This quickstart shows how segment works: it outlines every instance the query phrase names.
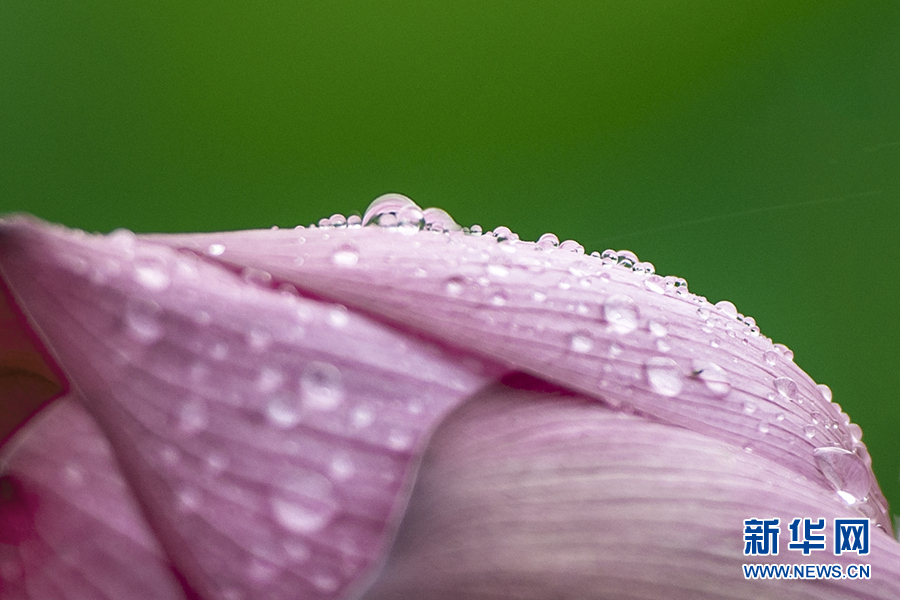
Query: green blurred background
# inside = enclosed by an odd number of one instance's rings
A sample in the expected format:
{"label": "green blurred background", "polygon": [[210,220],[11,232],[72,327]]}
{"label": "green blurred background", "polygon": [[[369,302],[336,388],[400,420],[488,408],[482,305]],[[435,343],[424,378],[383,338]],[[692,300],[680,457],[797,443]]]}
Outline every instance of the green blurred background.
{"label": "green blurred background", "polygon": [[23,211],[88,230],[195,231],[308,224],[333,213],[362,212],[373,197],[394,190],[450,212],[462,224],[507,225],[527,240],[549,230],[595,250],[627,248],[655,264],[658,272],[686,277],[692,290],[714,301],[727,298],[758,321],[764,334],[794,349],[799,366],[833,389],[835,399],[863,428],[878,477],[896,512],[900,512],[900,405],[898,244],[900,223],[900,2],[834,1],[493,1],[413,2],[161,1],[155,2],[3,0],[0,4],[0,212]]}

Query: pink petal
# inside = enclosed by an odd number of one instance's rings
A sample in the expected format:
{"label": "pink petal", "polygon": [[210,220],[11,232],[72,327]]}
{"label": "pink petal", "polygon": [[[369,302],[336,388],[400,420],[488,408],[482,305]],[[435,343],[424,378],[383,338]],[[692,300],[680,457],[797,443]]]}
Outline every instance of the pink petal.
{"label": "pink petal", "polygon": [[291,290],[258,285],[206,261],[118,232],[105,238],[17,218],[0,227],[0,267],[12,292],[63,368],[77,397],[100,427],[163,550],[190,588],[206,598],[339,598],[359,584],[383,552],[407,492],[413,460],[432,428],[448,411],[500,372],[446,351],[438,345],[399,333],[339,305],[304,299]]}
{"label": "pink petal", "polygon": [[522,242],[506,230],[496,235],[469,235],[456,231],[419,229],[414,221],[397,216],[416,209],[394,197],[374,211],[385,210],[390,227],[330,227],[151,237],[154,241],[204,254],[238,269],[244,268],[297,286],[305,293],[337,301],[398,327],[546,379],[615,407],[746,449],[815,482],[837,502],[847,501],[886,531],[891,531],[886,502],[870,470],[870,460],[858,430],[830,399],[830,391],[816,383],[792,361],[792,353],[761,335],[751,320],[741,319],[731,303],[710,304],[705,298],[689,294],[679,280],[624,267],[614,258],[587,257],[576,243],[554,248],[553,241]]}
{"label": "pink petal", "polygon": [[[832,519],[857,517],[854,511],[822,494],[817,485],[766,459],[706,436],[597,406],[590,399],[535,389],[520,378],[486,389],[445,420],[435,434],[424,457],[406,516],[383,572],[363,600],[485,598],[526,600],[603,598],[655,600],[790,599],[895,599],[900,597],[900,545],[885,535],[873,535],[870,555],[833,555]],[[871,580],[744,580],[742,564],[756,564],[871,565]],[[743,519],[780,517],[782,529],[778,556],[743,557]],[[826,551],[813,551],[808,557],[789,549],[789,523],[797,516],[827,517]]]}
{"label": "pink petal", "polygon": [[0,455],[0,465],[4,465],[0,487],[0,596],[5,600],[32,598],[101,599],[116,600],[127,598],[174,600],[184,597],[172,568],[140,513],[140,509],[119,471],[107,442],[89,415],[72,398],[59,401],[32,421]]}

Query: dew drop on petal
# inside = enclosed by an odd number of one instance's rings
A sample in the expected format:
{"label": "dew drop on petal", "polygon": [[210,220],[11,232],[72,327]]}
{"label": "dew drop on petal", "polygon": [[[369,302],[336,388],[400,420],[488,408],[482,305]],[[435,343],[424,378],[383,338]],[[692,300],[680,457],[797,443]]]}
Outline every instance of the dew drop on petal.
{"label": "dew drop on petal", "polygon": [[336,265],[342,267],[352,267],[358,264],[359,258],[359,251],[357,247],[353,245],[348,244],[340,246],[332,256],[332,262]]}
{"label": "dew drop on petal", "polygon": [[135,268],[135,281],[147,290],[158,292],[167,289],[170,285],[171,281],[167,266],[162,261],[146,260],[137,261]]}
{"label": "dew drop on petal", "polygon": [[158,318],[159,307],[156,303],[147,301],[135,301],[127,304],[124,318],[128,334],[131,338],[142,344],[148,345],[157,341],[163,336],[163,328]]}
{"label": "dew drop on petal", "polygon": [[813,439],[816,435],[816,430],[815,426],[811,425],[808,425],[804,427],[804,433],[805,437],[809,439]]}
{"label": "dew drop on petal", "polygon": [[501,291],[494,294],[491,298],[491,303],[495,306],[505,306],[508,301],[506,294]]}
{"label": "dew drop on petal", "polygon": [[509,274],[509,270],[506,266],[495,264],[491,264],[487,266],[487,270],[488,274],[494,278],[506,278]]}
{"label": "dew drop on petal", "polygon": [[621,294],[617,294],[607,298],[603,305],[603,314],[606,321],[614,332],[621,334],[627,334],[633,331],[638,327],[639,315],[638,307],[632,298],[626,295]]}
{"label": "dew drop on petal", "polygon": [[421,211],[417,205],[409,198],[403,195],[395,193],[389,193],[378,197],[369,205],[362,218],[362,225],[394,226],[398,223],[397,215],[402,212],[412,209]]}
{"label": "dew drop on petal", "polygon": [[455,276],[448,279],[446,283],[446,290],[449,295],[455,297],[461,295],[464,289],[464,278],[460,276]]}
{"label": "dew drop on petal", "polygon": [[774,346],[776,350],[783,356],[787,359],[792,361],[794,357],[794,353],[789,348],[782,344],[776,343]]}
{"label": "dew drop on petal", "polygon": [[790,378],[786,377],[781,377],[774,380],[774,386],[777,392],[783,397],[789,399],[796,399],[798,392],[797,384]]}
{"label": "dew drop on petal", "polygon": [[683,378],[681,370],[679,366],[673,359],[665,357],[652,357],[645,362],[645,370],[647,377],[652,389],[657,393],[664,396],[671,397],[678,395],[681,391],[683,387]]}
{"label": "dew drop on petal", "polygon": [[764,358],[765,362],[771,366],[774,366],[777,362],[778,358],[778,354],[773,350],[767,350],[764,354]]}
{"label": "dew drop on petal", "polygon": [[271,394],[266,401],[265,412],[266,416],[271,423],[277,427],[284,429],[292,428],[299,423],[301,419],[301,401],[296,395],[283,391],[277,393]]}
{"label": "dew drop on petal", "polygon": [[661,276],[653,274],[655,275],[651,275],[644,280],[644,287],[649,290],[656,293],[661,294],[665,294],[665,281]]}
{"label": "dew drop on petal", "polygon": [[729,393],[731,386],[726,371],[721,367],[713,362],[703,361],[695,361],[693,365],[693,371],[696,375],[715,396],[723,396]]}
{"label": "dew drop on petal", "polygon": [[[813,453],[816,464],[824,476],[837,492],[843,492],[854,499],[854,503],[864,500],[867,496],[872,482],[868,467],[856,453],[837,447],[822,447],[814,449]],[[842,495],[846,501],[850,499]]]}
{"label": "dew drop on petal", "polygon": [[340,370],[333,365],[321,362],[311,362],[305,369],[301,379],[301,386],[304,404],[310,408],[316,410],[327,411],[335,409],[343,400],[344,394]]}
{"label": "dew drop on petal", "polygon": [[668,331],[665,325],[658,321],[652,320],[648,322],[648,329],[653,336],[659,338],[664,337],[668,335]]}
{"label": "dew drop on petal", "polygon": [[827,385],[823,384],[818,384],[817,387],[823,398],[828,402],[832,402],[833,397],[831,389]]}
{"label": "dew drop on petal", "polygon": [[270,501],[276,521],[287,530],[297,533],[308,534],[322,530],[333,518],[337,511],[337,503],[333,493],[331,482],[323,476],[312,471],[301,470],[278,482],[281,487],[272,496]]}
{"label": "dew drop on petal", "polygon": [[589,333],[584,331],[579,331],[569,335],[569,346],[572,351],[576,353],[581,353],[581,354],[589,352],[593,349],[594,343]]}
{"label": "dew drop on petal", "polygon": [[207,251],[209,255],[216,256],[221,256],[225,251],[225,246],[222,244],[215,243],[217,244],[210,244]]}
{"label": "dew drop on petal", "polygon": [[554,234],[550,233],[545,233],[538,239],[536,243],[538,248],[545,250],[550,250],[554,249],[559,246],[559,241],[558,237]]}
{"label": "dew drop on petal", "polygon": [[730,317],[736,318],[738,313],[738,312],[734,304],[727,300],[723,300],[716,303],[715,306],[721,312]]}

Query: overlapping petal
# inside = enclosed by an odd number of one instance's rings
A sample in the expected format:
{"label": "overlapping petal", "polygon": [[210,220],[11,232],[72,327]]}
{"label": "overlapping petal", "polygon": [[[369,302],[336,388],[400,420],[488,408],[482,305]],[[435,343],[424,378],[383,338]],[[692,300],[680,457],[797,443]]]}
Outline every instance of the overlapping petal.
{"label": "overlapping petal", "polygon": [[[386,553],[428,434],[457,406],[432,443],[399,538],[371,597],[385,598],[404,593],[432,597],[545,597],[553,590],[574,597],[658,598],[779,597],[892,598],[900,596],[900,554],[858,428],[792,360],[788,349],[773,344],[729,304],[711,305],[673,278],[661,278],[629,255],[586,256],[575,243],[522,243],[506,229],[487,236],[463,232],[442,211],[425,212],[395,196],[364,217],[373,227],[337,219],[323,227],[176,236],[136,236],[126,231],[94,237],[18,217],[0,226],[0,268],[9,287],[71,381],[72,395],[94,418],[184,594],[210,598],[344,598],[360,594]],[[808,586],[769,582],[723,589],[739,579],[741,519],[769,516],[867,516],[873,519],[873,581]],[[512,371],[531,374],[497,386],[483,387]]]}

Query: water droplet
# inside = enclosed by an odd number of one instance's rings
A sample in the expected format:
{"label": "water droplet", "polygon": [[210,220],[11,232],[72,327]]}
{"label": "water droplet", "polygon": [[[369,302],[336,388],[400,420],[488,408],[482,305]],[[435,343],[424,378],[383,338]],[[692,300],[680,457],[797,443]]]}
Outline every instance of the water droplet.
{"label": "water droplet", "polygon": [[547,296],[544,292],[538,291],[536,291],[532,293],[532,299],[536,302],[540,303],[544,302],[547,298]]}
{"label": "water droplet", "polygon": [[493,230],[492,234],[496,238],[498,242],[502,242],[507,241],[514,242],[519,240],[519,235],[511,231],[508,227],[504,226],[498,226]]}
{"label": "water droplet", "polygon": [[645,261],[636,262],[632,268],[633,272],[640,273],[646,275],[651,275],[655,274],[655,268],[653,264],[649,262]]}
{"label": "water droplet", "polygon": [[494,294],[491,298],[491,303],[495,306],[502,306],[506,305],[508,300],[505,292],[501,291]]}
{"label": "water droplet", "polygon": [[832,402],[833,395],[831,389],[827,385],[823,384],[818,384],[817,387],[823,398],[828,402]]}
{"label": "water droplet", "polygon": [[407,434],[393,429],[389,434],[387,441],[388,447],[394,450],[402,451],[408,449],[412,444],[412,438]]}
{"label": "water droplet", "polygon": [[316,574],[311,579],[314,586],[321,592],[326,593],[330,593],[334,592],[339,588],[340,584],[339,580],[333,576],[325,574]]}
{"label": "water droplet", "polygon": [[489,275],[495,278],[503,278],[507,277],[509,273],[509,269],[505,266],[496,264],[491,264],[487,266],[487,271]]}
{"label": "water droplet", "polygon": [[63,469],[63,479],[68,485],[75,486],[81,485],[84,481],[85,477],[84,470],[79,465],[70,462],[65,465]]}
{"label": "water droplet", "polygon": [[703,381],[707,388],[716,396],[723,396],[729,393],[731,386],[726,371],[718,365],[712,362],[702,361],[695,361],[693,365],[693,371],[699,379]]}
{"label": "water droplet", "polygon": [[135,281],[146,289],[155,292],[163,291],[169,287],[171,281],[167,265],[160,259],[143,258],[137,261],[135,265]]}
{"label": "water droplet", "polygon": [[644,287],[649,290],[656,293],[661,294],[665,294],[665,283],[664,279],[660,276],[655,274],[650,276],[644,280]]}
{"label": "water droplet", "polygon": [[210,415],[205,402],[199,398],[193,398],[179,406],[177,421],[179,429],[186,434],[193,434],[204,430],[209,424]]}
{"label": "water droplet", "polygon": [[697,314],[700,318],[701,319],[705,321],[709,319],[709,314],[710,314],[708,309],[704,307],[699,307],[697,310]]}
{"label": "water droplet", "polygon": [[617,251],[617,261],[618,265],[622,266],[631,270],[638,261],[638,258],[633,252],[625,250]]}
{"label": "water droplet", "polygon": [[754,414],[757,409],[756,404],[750,400],[746,400],[743,404],[743,410],[744,414],[749,415]]}
{"label": "water droplet", "polygon": [[337,503],[333,494],[331,481],[314,471],[301,470],[278,483],[283,487],[271,499],[270,503],[277,522],[290,531],[303,534],[308,534],[320,531],[332,520],[337,510]]}
{"label": "water droplet", "polygon": [[346,244],[339,247],[332,257],[332,262],[336,265],[343,267],[353,267],[359,262],[359,249],[354,245]]}
{"label": "water droplet", "polygon": [[440,232],[459,231],[462,229],[447,212],[438,208],[429,208],[422,212],[426,230]]}
{"label": "water droplet", "polygon": [[764,421],[761,420],[758,425],[757,430],[762,434],[766,434],[770,431],[770,426],[768,422]]}
{"label": "water droplet", "polygon": [[293,427],[299,423],[301,419],[301,403],[299,398],[292,394],[285,392],[280,392],[270,396],[266,404],[265,411],[267,417],[272,424],[280,428],[287,429]]}
{"label": "water droplet", "polygon": [[342,305],[337,305],[328,311],[327,321],[333,328],[344,328],[349,322],[348,310]]}
{"label": "water droplet", "polygon": [[453,276],[447,280],[446,285],[446,290],[449,295],[453,296],[457,296],[461,295],[464,289],[465,285],[465,279],[460,276]]}
{"label": "water droplet", "polygon": [[394,227],[399,223],[398,214],[411,209],[417,210],[421,213],[421,209],[409,198],[403,195],[395,193],[389,193],[378,197],[369,205],[362,218],[362,226],[377,225],[384,227]]}
{"label": "water droplet", "polygon": [[242,279],[248,284],[264,288],[272,288],[272,275],[267,271],[251,267],[245,267],[241,272]]}
{"label": "water droplet", "polygon": [[774,380],[774,386],[777,392],[783,397],[789,399],[796,399],[798,394],[798,389],[796,383],[791,379],[787,377],[781,377]]}
{"label": "water droplet", "polygon": [[851,440],[853,444],[859,444],[863,437],[863,433],[861,428],[858,424],[854,423],[850,423],[847,427],[851,436]]}
{"label": "water droplet", "polygon": [[668,333],[666,326],[662,323],[653,319],[648,322],[648,329],[654,337],[665,337]]}
{"label": "water droplet", "polygon": [[867,498],[872,482],[868,467],[858,455],[842,448],[830,447],[822,447],[814,449],[813,453],[816,463],[822,473],[836,491],[845,493],[844,500],[854,500],[848,504],[863,501]]}
{"label": "water droplet", "polygon": [[778,355],[775,351],[771,350],[766,350],[764,356],[765,362],[771,366],[773,366],[777,363]]}
{"label": "water droplet", "polygon": [[227,456],[224,455],[217,452],[212,452],[206,458],[206,466],[208,471],[213,475],[217,475],[223,471],[229,466],[230,462]]}
{"label": "water droplet", "polygon": [[300,541],[292,538],[284,541],[282,545],[287,556],[293,563],[300,564],[306,562],[313,555],[310,549],[307,545]]}
{"label": "water droplet", "polygon": [[348,228],[354,228],[359,227],[362,223],[362,218],[358,215],[352,215],[347,218],[347,224]]}
{"label": "water droplet", "polygon": [[264,330],[254,328],[249,331],[247,335],[247,340],[252,352],[256,353],[260,353],[268,349],[272,342],[272,337],[270,333]]}
{"label": "water droplet", "polygon": [[477,224],[472,224],[468,229],[468,233],[471,235],[478,236],[482,235],[483,231],[482,227],[481,226]]}
{"label": "water droplet", "polygon": [[335,409],[343,399],[344,393],[341,381],[341,374],[339,369],[331,364],[319,362],[311,362],[306,368],[301,379],[301,388],[303,392],[304,404],[312,409],[326,411]]}
{"label": "water droplet", "polygon": [[593,348],[593,341],[589,333],[584,331],[579,331],[570,335],[569,346],[572,351],[578,353],[585,353],[590,352]]}
{"label": "water droplet", "polygon": [[623,349],[619,345],[615,344],[611,344],[608,350],[608,356],[613,359],[617,358],[623,353]]}
{"label": "water droplet", "polygon": [[573,240],[567,240],[559,243],[559,249],[565,251],[572,252],[578,254],[584,254],[584,247],[577,242]]}
{"label": "water droplet", "polygon": [[346,227],[347,223],[347,219],[341,214],[338,213],[331,216],[329,220],[331,227],[336,228],[342,228]]}
{"label": "water droplet", "polygon": [[783,356],[787,359],[792,361],[794,357],[794,353],[789,348],[782,344],[776,343],[774,346],[775,350],[779,352]]}
{"label": "water droplet", "polygon": [[278,389],[282,386],[284,379],[283,373],[278,369],[267,367],[262,367],[256,381],[256,389],[263,394],[272,392]]}
{"label": "water droplet", "polygon": [[156,303],[148,301],[131,301],[126,307],[125,318],[128,334],[131,338],[142,344],[148,345],[154,343],[162,337],[164,332],[162,325],[158,320],[159,307]]}
{"label": "water droplet", "polygon": [[616,251],[611,249],[606,249],[601,254],[601,261],[604,266],[610,266],[618,264],[618,255]]}
{"label": "water droplet", "polygon": [[666,284],[666,292],[671,295],[682,296],[686,296],[688,293],[688,288],[686,279],[668,276],[665,278]]}
{"label": "water droplet", "polygon": [[366,407],[356,407],[352,413],[352,423],[355,428],[364,428],[370,425],[374,420],[374,412],[370,409]]}
{"label": "water droplet", "polygon": [[545,250],[550,250],[554,249],[559,246],[559,241],[558,237],[554,234],[550,233],[545,233],[538,239],[536,243],[538,248]]}
{"label": "water droplet", "polygon": [[814,438],[816,434],[816,430],[815,426],[809,425],[808,425],[804,427],[804,433],[805,437],[809,439],[813,439]]}
{"label": "water droplet", "polygon": [[176,492],[176,501],[179,510],[189,512],[195,511],[201,505],[202,497],[199,491],[193,488],[187,487],[189,488],[182,488]]}
{"label": "water droplet", "polygon": [[667,340],[666,342],[666,338],[660,338],[656,340],[656,347],[658,351],[665,353],[671,351],[671,346]]}
{"label": "water droplet", "polygon": [[351,478],[356,473],[356,468],[350,457],[345,454],[337,454],[332,459],[330,463],[329,472],[336,480],[345,481]]}
{"label": "water droplet", "polygon": [[603,315],[612,330],[620,334],[627,334],[633,331],[638,327],[639,313],[637,306],[633,299],[628,296],[620,294],[616,294],[608,298],[603,305]]}
{"label": "water droplet", "polygon": [[683,378],[680,367],[673,359],[665,357],[654,357],[647,360],[645,364],[645,369],[647,377],[652,389],[657,393],[664,396],[671,397],[675,396],[680,393],[683,387]]}
{"label": "water droplet", "polygon": [[210,349],[210,355],[213,359],[218,360],[224,360],[228,355],[229,349],[227,344],[223,342],[216,342]]}
{"label": "water droplet", "polygon": [[723,300],[716,303],[715,307],[724,314],[730,317],[736,318],[738,313],[738,312],[734,304],[727,300]]}
{"label": "water droplet", "polygon": [[210,244],[208,248],[208,254],[215,256],[221,256],[225,251],[225,246],[222,244]]}

